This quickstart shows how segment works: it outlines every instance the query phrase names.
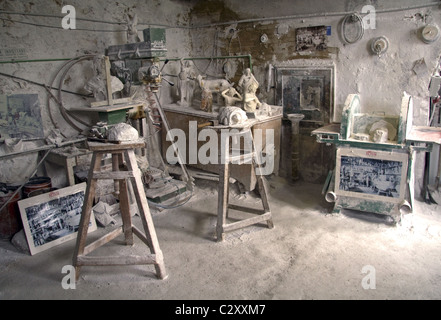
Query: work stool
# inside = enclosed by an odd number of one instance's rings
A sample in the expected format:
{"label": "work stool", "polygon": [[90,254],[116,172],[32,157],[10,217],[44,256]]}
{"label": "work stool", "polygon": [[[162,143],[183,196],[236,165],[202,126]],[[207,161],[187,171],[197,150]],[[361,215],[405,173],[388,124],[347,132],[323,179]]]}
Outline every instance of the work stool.
{"label": "work stool", "polygon": [[[123,142],[119,144],[110,143],[88,142],[89,149],[93,151],[92,160],[88,176],[88,180],[77,237],[76,245],[73,258],[73,264],[76,274],[76,280],[78,280],[81,266],[104,266],[153,264],[156,270],[156,274],[159,279],[165,279],[167,275],[163,259],[163,255],[159,245],[141,178],[141,173],[137,164],[134,149],[146,146],[142,140],[135,142]],[[122,219],[122,227],[110,232],[86,246],[86,238],[98,179],[111,179],[118,183],[119,202]],[[150,254],[121,256],[87,256],[93,251],[114,239],[123,233],[126,245],[133,245],[133,233],[150,248]],[[132,182],[133,189],[139,214],[141,218],[145,234],[132,224],[130,209],[128,184]],[[101,160],[105,154],[112,154],[112,171],[101,171]],[[124,159],[126,168],[123,164]]]}
{"label": "work stool", "polygon": [[[256,160],[257,156],[251,129],[249,128],[244,128],[240,130],[234,128],[227,133],[222,132],[221,137],[221,148],[220,161],[219,182],[218,205],[218,211],[216,231],[217,235],[217,241],[224,241],[225,233],[266,221],[267,225],[270,229],[274,227],[268,200],[266,187],[260,171],[260,165]],[[256,182],[263,209],[259,209],[236,205],[229,203],[229,170],[230,164],[237,164],[239,165],[247,163],[251,164],[256,175]],[[228,224],[229,213],[229,209],[254,214],[255,216],[234,222]],[[243,141],[243,147],[240,145]]]}

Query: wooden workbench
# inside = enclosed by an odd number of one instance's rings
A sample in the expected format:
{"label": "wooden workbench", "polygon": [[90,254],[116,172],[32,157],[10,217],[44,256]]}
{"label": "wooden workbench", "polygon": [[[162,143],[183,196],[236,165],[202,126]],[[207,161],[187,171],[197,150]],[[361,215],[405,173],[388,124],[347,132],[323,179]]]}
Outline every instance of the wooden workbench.
{"label": "wooden workbench", "polygon": [[[189,125],[190,121],[195,121],[199,124],[203,124],[210,120],[218,120],[219,113],[214,108],[214,112],[207,112],[190,107],[182,107],[176,104],[164,105],[163,109],[171,129],[175,128],[183,130],[187,137],[189,137]],[[257,116],[255,124],[252,126],[252,130],[262,129],[262,143],[265,144],[266,134],[266,130],[270,129],[274,131],[274,168],[273,173],[277,175],[279,170],[280,152],[281,122],[283,116],[281,110],[282,107],[276,106],[271,106],[272,115]],[[251,165],[247,164],[240,165],[230,165],[231,174],[230,176],[242,183],[246,190],[253,190],[256,182],[256,178]],[[187,165],[195,168],[214,173],[219,173],[219,168],[217,164],[202,164],[198,162],[194,164],[188,164],[189,154],[189,142],[187,138],[187,143],[185,159],[187,159]],[[166,130],[162,130],[161,136],[162,142],[162,156],[166,162],[166,151],[171,146],[170,142],[166,140]],[[197,141],[197,151],[207,141]],[[259,150],[266,151],[265,146]]]}
{"label": "wooden workbench", "polygon": [[54,149],[50,151],[45,160],[47,162],[55,164],[64,167],[66,174],[68,185],[71,186],[75,185],[74,167],[81,165],[90,165],[92,153],[84,144],[78,144],[78,148],[73,149],[69,147],[61,148]]}

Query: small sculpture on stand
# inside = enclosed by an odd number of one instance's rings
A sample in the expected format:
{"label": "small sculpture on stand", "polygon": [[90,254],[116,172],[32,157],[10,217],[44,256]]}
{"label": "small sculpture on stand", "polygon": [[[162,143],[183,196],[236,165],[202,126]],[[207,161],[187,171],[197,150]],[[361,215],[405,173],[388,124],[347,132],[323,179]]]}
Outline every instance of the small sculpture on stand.
{"label": "small sculpture on stand", "polygon": [[[100,101],[104,99],[112,99],[114,93],[120,92],[124,89],[124,85],[118,77],[110,75],[110,69],[108,75],[106,69],[106,65],[105,61],[109,62],[108,61],[108,57],[99,55],[93,56],[93,77],[88,80],[83,89],[90,93],[92,93],[96,101]],[[107,82],[109,82],[109,87],[107,87]],[[107,80],[107,75],[110,78]],[[108,93],[110,96],[109,98]]]}
{"label": "small sculpture on stand", "polygon": [[219,123],[223,125],[230,126],[241,126],[245,124],[248,119],[245,111],[238,107],[230,106],[229,106],[222,108],[222,109],[219,114]]}
{"label": "small sculpture on stand", "polygon": [[118,60],[111,63],[111,67],[110,71],[112,76],[115,76],[122,82],[124,86],[122,91],[121,92],[123,97],[127,97],[130,96],[131,90],[132,78],[132,74],[129,68],[126,68],[125,65],[124,61],[122,61]]}
{"label": "small sculpture on stand", "polygon": [[87,92],[92,93],[96,101],[98,101],[106,98],[105,75],[103,71],[104,67],[103,66],[103,62],[102,57],[97,55],[93,57],[93,62],[92,60],[93,68],[93,77],[88,80],[84,87]]}
{"label": "small sculpture on stand", "polygon": [[182,58],[180,62],[181,69],[178,75],[178,88],[180,99],[180,106],[191,106],[193,99],[193,95],[195,87],[195,81],[196,75],[193,69],[192,62],[190,61],[186,61]]}
{"label": "small sculpture on stand", "polygon": [[129,14],[125,14],[125,19],[127,23],[127,43],[132,43],[141,42],[141,40],[138,35],[137,25],[138,21],[137,15],[136,12],[133,16]]}
{"label": "small sculpture on stand", "polygon": [[224,99],[225,105],[225,107],[231,106],[235,106],[236,103],[240,101],[243,101],[243,97],[240,94],[234,87],[230,87],[230,88],[223,91],[222,90],[222,95]]}
{"label": "small sculpture on stand", "polygon": [[256,109],[260,107],[261,103],[257,97],[256,92],[259,86],[259,84],[252,73],[250,68],[246,68],[242,76],[239,81],[238,85],[242,92],[243,96],[243,109],[248,113],[255,113]]}
{"label": "small sculpture on stand", "polygon": [[[232,85],[228,80],[224,79],[214,79],[206,80],[202,75],[198,75],[197,78],[198,83],[203,95],[204,95],[204,89],[211,92],[211,94],[216,93],[217,95],[217,104],[221,104],[221,93],[227,89],[228,89],[233,86]],[[208,93],[205,93],[206,97]],[[201,105],[201,109],[203,109],[202,107]]]}
{"label": "small sculpture on stand", "polygon": [[211,91],[207,89],[203,89],[202,91],[201,102],[201,107],[200,105],[201,110],[208,112],[212,112],[213,108],[213,98],[212,93]]}

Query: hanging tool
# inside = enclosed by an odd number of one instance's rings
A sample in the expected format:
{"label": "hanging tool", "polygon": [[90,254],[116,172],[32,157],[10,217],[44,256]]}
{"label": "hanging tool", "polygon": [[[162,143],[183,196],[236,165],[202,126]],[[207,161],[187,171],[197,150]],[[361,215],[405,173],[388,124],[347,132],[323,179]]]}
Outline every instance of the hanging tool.
{"label": "hanging tool", "polygon": [[200,124],[198,124],[197,128],[203,128],[209,126],[215,126],[219,125],[219,120],[208,120],[210,121]]}

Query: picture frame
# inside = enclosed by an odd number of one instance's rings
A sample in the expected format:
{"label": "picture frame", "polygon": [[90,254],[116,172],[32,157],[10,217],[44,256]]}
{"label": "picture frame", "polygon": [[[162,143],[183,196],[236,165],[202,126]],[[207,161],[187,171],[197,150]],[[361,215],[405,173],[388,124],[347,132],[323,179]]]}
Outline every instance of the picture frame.
{"label": "picture frame", "polygon": [[296,51],[305,51],[309,50],[314,51],[321,51],[327,49],[327,42],[328,28],[325,26],[314,26],[310,27],[296,28]]}
{"label": "picture frame", "polygon": [[[23,224],[23,227],[30,251],[31,255],[41,252],[65,242],[76,238],[82,212],[83,205],[86,187],[86,182],[53,191],[18,201],[19,210]],[[98,228],[92,211],[88,232],[93,232]]]}
{"label": "picture frame", "polygon": [[336,118],[335,111],[335,85],[336,73],[334,63],[316,65],[306,61],[300,65],[289,65],[281,64],[275,66],[275,104],[283,107],[283,116],[292,113],[300,113],[304,115],[303,121],[312,121],[324,124],[335,122]]}
{"label": "picture frame", "polygon": [[400,203],[405,199],[407,187],[408,157],[410,156],[405,152],[394,152],[368,149],[348,148],[338,148],[336,159],[335,192],[337,196],[342,196],[365,199],[394,203]]}

